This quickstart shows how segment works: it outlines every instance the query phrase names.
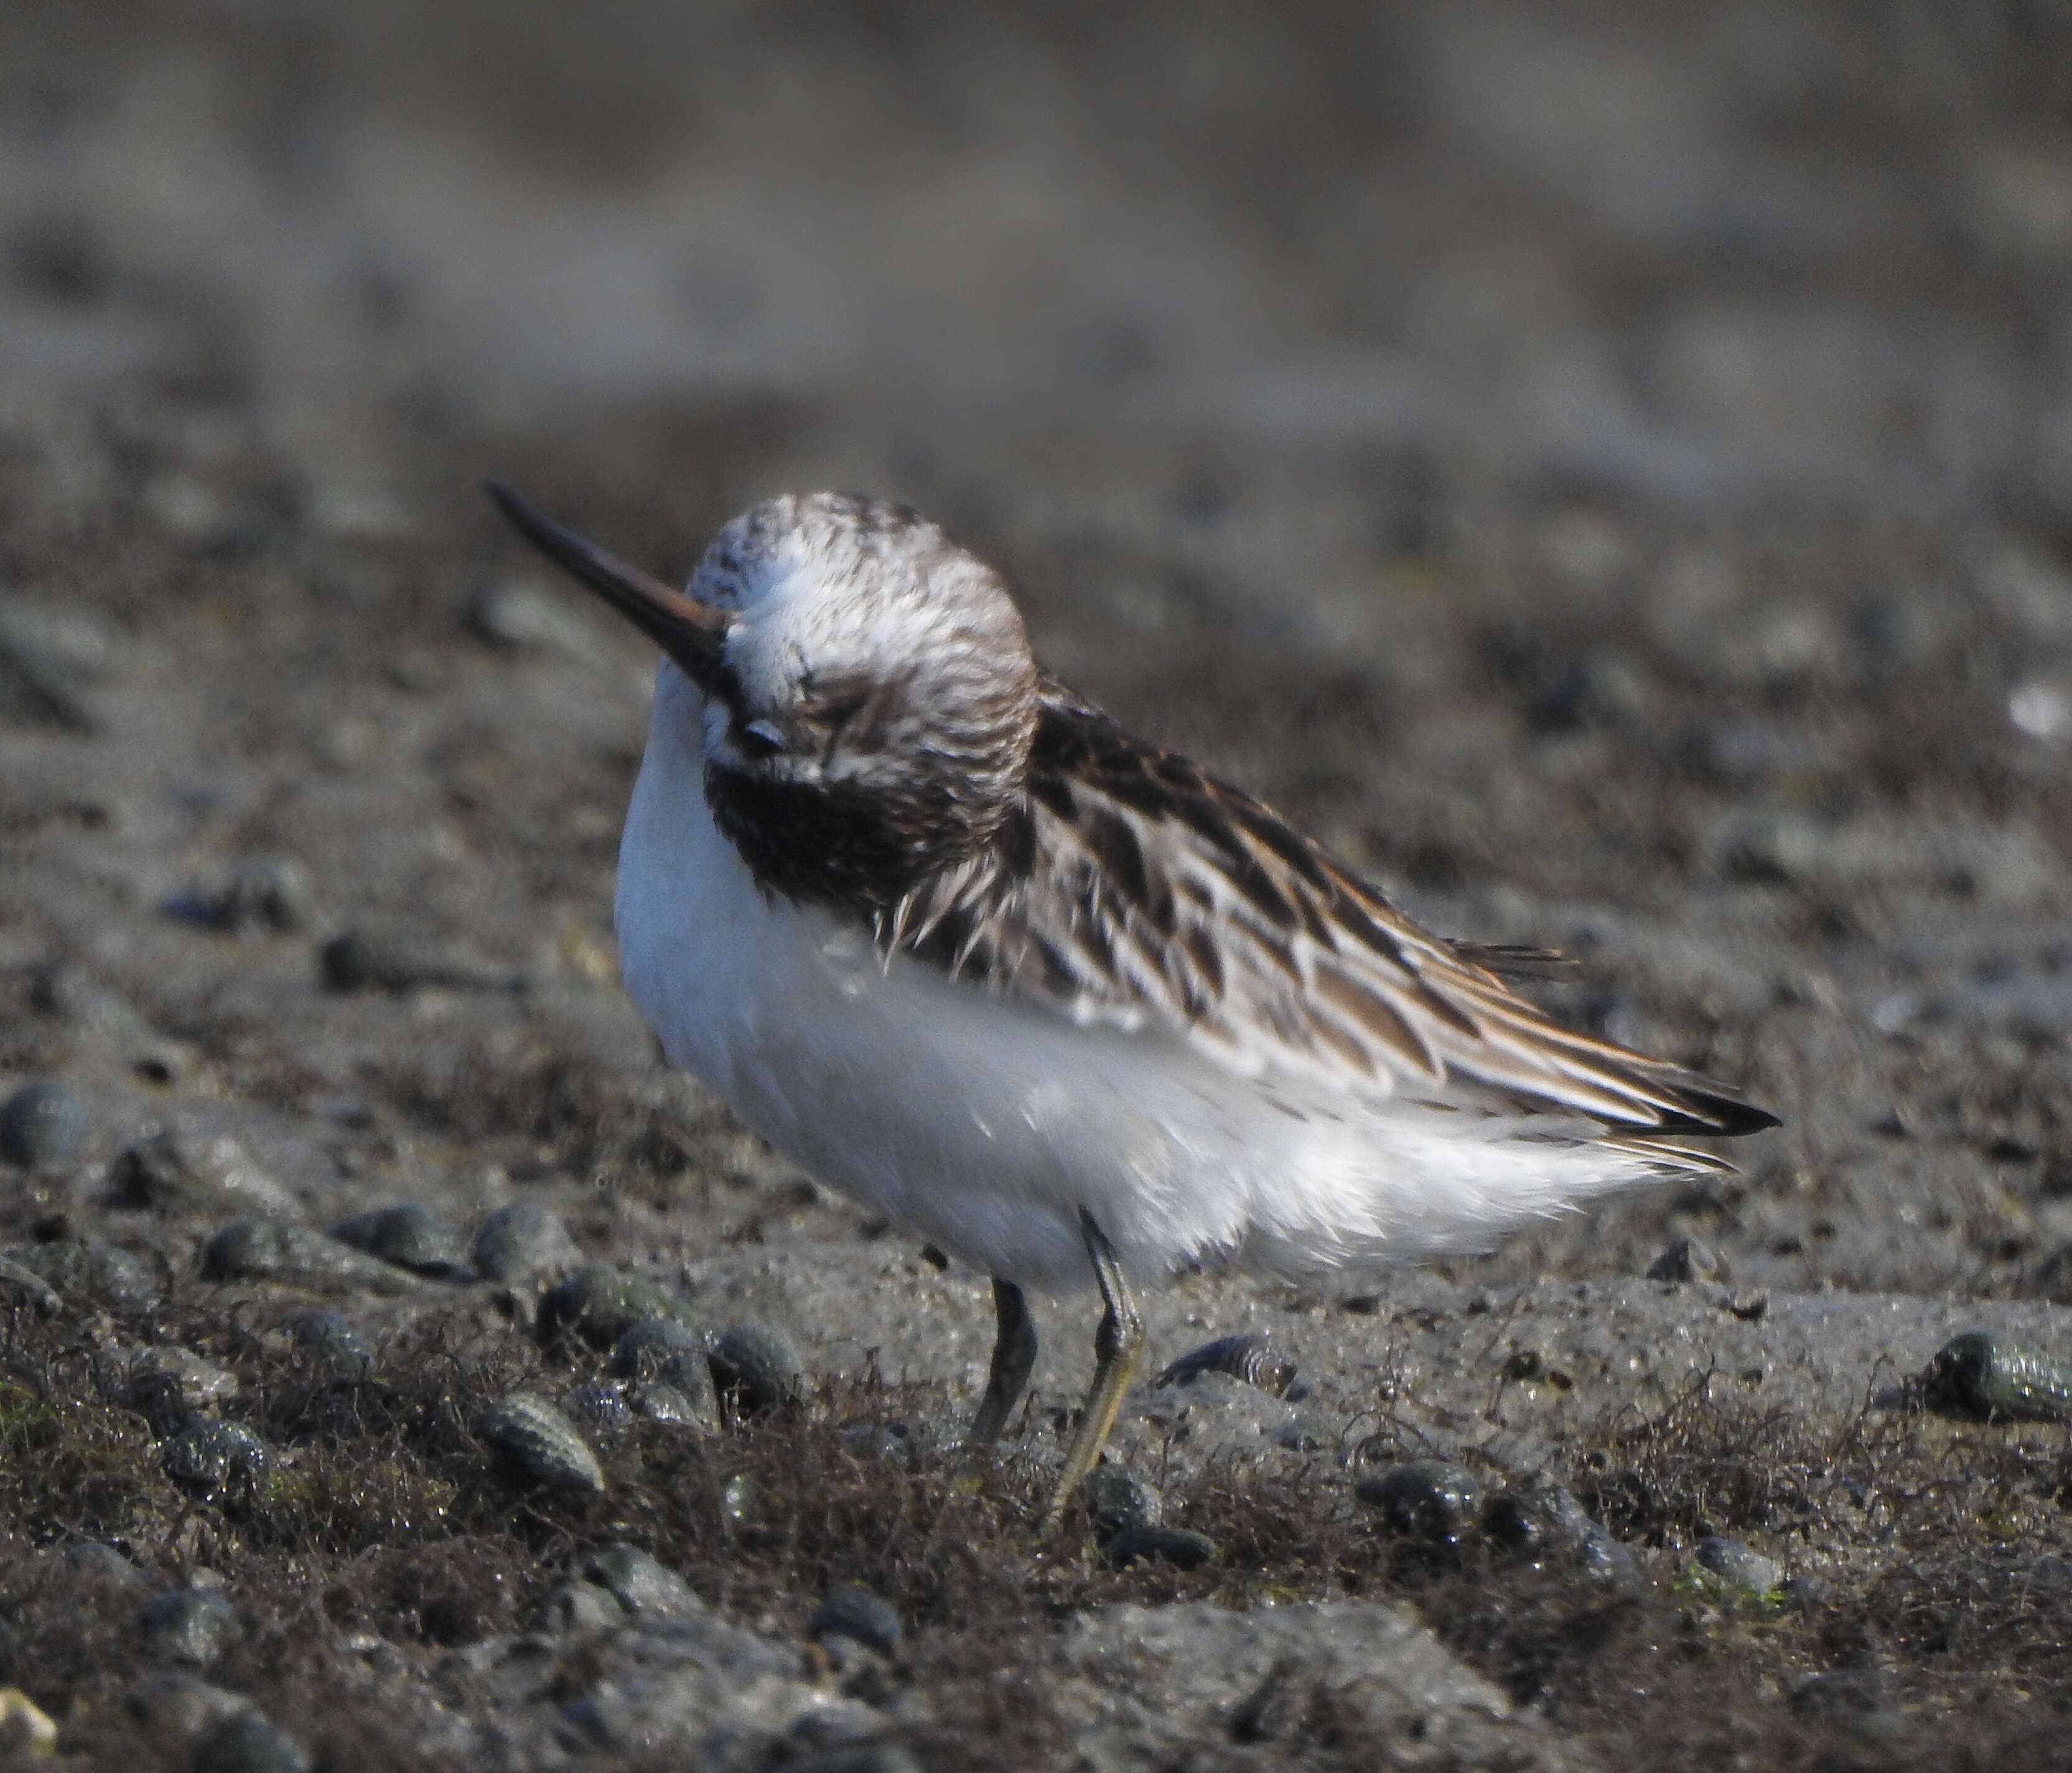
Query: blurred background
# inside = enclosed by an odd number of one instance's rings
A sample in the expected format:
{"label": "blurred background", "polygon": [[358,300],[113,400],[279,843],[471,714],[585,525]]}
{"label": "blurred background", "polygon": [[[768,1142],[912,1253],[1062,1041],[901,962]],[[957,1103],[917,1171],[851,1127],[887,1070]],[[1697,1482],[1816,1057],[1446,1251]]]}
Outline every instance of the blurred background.
{"label": "blurred background", "polygon": [[[1009,570],[1050,663],[1141,727],[1277,802],[1447,930],[1570,946],[1590,963],[1565,1012],[1742,1081],[1791,1123],[1725,1195],[1634,1206],[1637,1250],[1674,1208],[1790,1283],[2050,1291],[2071,1236],[2062,1037],[2072,1011],[2066,774],[2072,725],[2072,12],[2034,4],[1160,6],[66,4],[16,0],[0,21],[0,730],[10,863],[0,936],[23,1016],[10,1069],[72,1065],[119,1129],[160,1107],[120,1043],[31,1016],[50,967],[76,962],[189,1053],[187,1094],[350,1157],[370,1187],[405,1147],[475,1176],[474,1139],[520,1136],[574,1172],[599,1149],[455,1103],[536,1047],[587,1078],[645,1068],[637,1027],[614,1023],[604,1057],[498,999],[426,1030],[386,1000],[352,1009],[315,991],[306,947],[226,949],[162,910],[249,854],[286,854],[312,872],[327,929],[380,917],[615,998],[607,910],[618,815],[642,732],[645,654],[545,580],[485,510],[477,482],[500,474],[625,554],[679,576],[722,517],[773,490],[829,484],[893,495],[935,514]],[[1619,1266],[1622,1245],[1556,1239],[1517,1258]]]}

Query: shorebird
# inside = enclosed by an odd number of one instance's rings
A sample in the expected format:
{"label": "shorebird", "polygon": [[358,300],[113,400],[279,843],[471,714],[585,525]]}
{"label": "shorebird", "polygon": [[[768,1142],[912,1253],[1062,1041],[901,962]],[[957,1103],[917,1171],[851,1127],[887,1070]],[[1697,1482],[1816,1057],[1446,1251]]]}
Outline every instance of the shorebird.
{"label": "shorebird", "polygon": [[649,735],[622,835],[615,910],[625,983],[669,1057],[727,1101],[743,1123],[824,1182],[992,1278],[997,1333],[971,1441],[996,1441],[1026,1385],[1038,1342],[1025,1291],[1100,1291],[1095,1375],[1042,1521],[1054,1532],[1104,1450],[1145,1340],[1133,1288],[1195,1264],[1227,1264],[1313,1283],[1421,1256],[1486,1250],[1506,1230],[1629,1184],[1727,1165],[1679,1136],[1746,1135],[1775,1118],[1679,1067],[1561,1026],[1510,988],[1504,972],[1532,954],[1434,936],[1286,820],[1183,757],[1143,741],[1041,668],[1002,577],[930,522],[895,503],[824,493],[772,498],[725,524],[680,591],[615,558],[493,483],[490,495],[522,535],[662,649]]}

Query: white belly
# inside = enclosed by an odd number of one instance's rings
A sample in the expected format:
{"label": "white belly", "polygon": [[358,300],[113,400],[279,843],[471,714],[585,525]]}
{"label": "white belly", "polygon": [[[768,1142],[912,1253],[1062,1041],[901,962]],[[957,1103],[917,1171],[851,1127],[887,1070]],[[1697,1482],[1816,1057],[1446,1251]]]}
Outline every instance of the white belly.
{"label": "white belly", "polygon": [[824,912],[763,898],[733,845],[713,824],[703,793],[698,697],[679,672],[663,667],[651,735],[622,838],[615,910],[625,983],[671,1058],[724,1098],[748,1127],[828,1184],[985,1272],[1054,1292],[1089,1282],[1078,1215],[1089,1211],[1130,1271],[1149,1279],[1190,1261],[1227,1257],[1297,1275],[1487,1245],[1504,1227],[1646,1175],[1631,1159],[1516,1136],[1517,1129],[1416,1104],[1290,1098],[1264,1081],[1235,1077],[1173,1040],[1077,1026],[1045,1008],[1006,1002],[900,956],[886,962],[862,930],[845,928]]}

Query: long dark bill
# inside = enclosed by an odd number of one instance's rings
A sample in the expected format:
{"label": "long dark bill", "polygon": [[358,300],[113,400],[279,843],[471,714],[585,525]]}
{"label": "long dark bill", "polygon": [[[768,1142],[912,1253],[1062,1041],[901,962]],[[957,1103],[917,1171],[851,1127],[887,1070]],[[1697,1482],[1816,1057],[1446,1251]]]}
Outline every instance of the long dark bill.
{"label": "long dark bill", "polygon": [[726,611],[692,598],[619,560],[551,519],[502,483],[486,481],[485,492],[515,528],[538,550],[654,640],[702,690],[711,692],[717,675],[724,639],[732,618]]}

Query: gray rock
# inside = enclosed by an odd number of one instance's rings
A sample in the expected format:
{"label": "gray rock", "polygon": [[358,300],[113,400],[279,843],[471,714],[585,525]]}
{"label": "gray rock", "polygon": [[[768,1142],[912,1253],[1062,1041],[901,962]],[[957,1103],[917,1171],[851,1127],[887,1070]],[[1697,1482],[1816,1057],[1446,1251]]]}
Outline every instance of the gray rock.
{"label": "gray rock", "polygon": [[627,1615],[676,1616],[699,1609],[702,1603],[684,1578],[644,1551],[623,1543],[602,1546],[584,1555],[577,1566],[578,1578],[610,1594]]}
{"label": "gray rock", "polygon": [[302,1226],[248,1218],[226,1224],[212,1237],[203,1253],[202,1278],[216,1281],[266,1281],[331,1291],[372,1291],[388,1294],[405,1291],[416,1284],[407,1274],[324,1234]]}
{"label": "gray rock", "polygon": [[1696,1564],[1722,1590],[1730,1594],[1757,1597],[1769,1596],[1779,1590],[1784,1579],[1782,1566],[1774,1560],[1758,1553],[1738,1538],[1714,1535],[1701,1540],[1696,1549]]}
{"label": "gray rock", "polygon": [[594,634],[562,593],[526,579],[485,585],[469,600],[463,614],[464,626],[479,638],[498,648],[515,651],[553,651],[584,662],[594,662],[601,654]]}
{"label": "gray rock", "polygon": [[574,1335],[594,1348],[610,1349],[635,1323],[648,1318],[669,1318],[692,1324],[689,1303],[656,1283],[606,1264],[587,1264],[545,1295],[539,1308],[537,1326],[541,1342],[549,1347],[565,1336]]}
{"label": "gray rock", "polygon": [[195,1773],[307,1773],[314,1763],[310,1755],[258,1711],[252,1709],[227,1718],[195,1742],[191,1765]]}
{"label": "gray rock", "polygon": [[1672,1242],[1649,1267],[1646,1277],[1652,1280],[1676,1283],[1704,1282],[1726,1283],[1733,1278],[1728,1263],[1703,1240],[1688,1237]]}
{"label": "gray rock", "polygon": [[151,1211],[247,1214],[279,1219],[298,1218],[300,1210],[290,1192],[254,1163],[236,1140],[226,1135],[205,1139],[175,1127],[153,1132],[122,1151],[109,1168],[108,1181],[115,1201],[126,1207]]}
{"label": "gray rock", "polygon": [[1118,1569],[1138,1562],[1160,1562],[1186,1572],[1200,1569],[1215,1561],[1219,1550],[1213,1539],[1198,1532],[1163,1525],[1124,1526],[1100,1546],[1104,1559]]}
{"label": "gray rock", "polygon": [[34,1274],[68,1301],[87,1300],[117,1311],[146,1311],[158,1302],[161,1291],[156,1278],[142,1260],[118,1247],[97,1241],[64,1238],[49,1242],[18,1245],[0,1250],[0,1258]]}
{"label": "gray rock", "polygon": [[235,1605],[219,1590],[205,1587],[182,1589],[158,1596],[146,1604],[140,1617],[139,1627],[147,1655],[199,1668],[212,1666],[242,1636],[242,1623]]}
{"label": "gray rock", "polygon": [[250,1699],[183,1672],[164,1671],[148,1674],[125,1694],[125,1708],[155,1745],[177,1747],[192,1745],[227,1720],[253,1709]]}
{"label": "gray rock", "polygon": [[614,1373],[629,1377],[651,1378],[658,1377],[664,1365],[677,1355],[689,1354],[702,1363],[705,1360],[705,1338],[689,1324],[677,1317],[649,1317],[634,1322],[614,1343],[610,1365]]}
{"label": "gray rock", "polygon": [[301,1313],[286,1326],[297,1355],[302,1361],[342,1381],[359,1381],[371,1377],[374,1362],[372,1351],[356,1330],[336,1312],[319,1310]]}
{"label": "gray rock", "polygon": [[317,920],[316,890],[310,871],[301,863],[290,858],[257,856],[235,862],[224,877],[193,901],[197,915],[212,926],[238,935],[261,930],[282,934],[298,934],[311,930]]}
{"label": "gray rock", "polygon": [[594,1451],[566,1417],[544,1399],[523,1391],[510,1393],[486,1410],[477,1426],[477,1434],[519,1475],[549,1487],[579,1492],[602,1492],[605,1478]]}
{"label": "gray rock", "polygon": [[1125,1530],[1158,1527],[1162,1523],[1163,1500],[1157,1489],[1140,1473],[1127,1465],[1108,1463],[1096,1467],[1082,1483],[1081,1494],[1096,1542],[1105,1542]]}
{"label": "gray rock", "polygon": [[897,1611],[881,1597],[861,1585],[844,1584],[831,1589],[808,1623],[808,1635],[816,1640],[837,1636],[848,1637],[886,1656],[896,1656],[903,1639],[903,1628]]}
{"label": "gray rock", "polygon": [[623,1434],[633,1426],[634,1414],[617,1386],[600,1383],[576,1386],[564,1396],[561,1408],[580,1432],[593,1439],[607,1439]]}
{"label": "gray rock", "polygon": [[163,1344],[139,1351],[130,1361],[130,1377],[133,1388],[171,1383],[185,1410],[214,1408],[237,1397],[241,1388],[236,1375],[222,1365],[178,1345]]}
{"label": "gray rock", "polygon": [[91,1540],[74,1542],[64,1547],[60,1555],[67,1570],[75,1579],[126,1588],[142,1586],[147,1579],[144,1573],[113,1547],[102,1542]]}
{"label": "gray rock", "polygon": [[1951,1338],[1936,1354],[1918,1381],[1924,1398],[1936,1408],[1978,1418],[2055,1421],[2072,1420],[2072,1366],[2048,1350],[2017,1342],[1987,1329],[1972,1329]]}
{"label": "gray rock", "polygon": [[803,1399],[807,1382],[803,1362],[789,1338],[771,1325],[751,1322],[730,1324],[715,1336],[708,1352],[713,1380],[721,1396],[738,1413],[747,1417],[799,1404]]}
{"label": "gray rock", "polygon": [[627,1611],[609,1590],[586,1581],[560,1583],[545,1597],[532,1617],[531,1630],[554,1636],[590,1634],[614,1628],[625,1623]]}
{"label": "gray rock", "polygon": [[428,988],[460,991],[519,992],[527,988],[524,974],[486,962],[456,946],[420,932],[382,927],[368,927],[343,931],[322,944],[318,958],[323,981],[331,989],[343,992],[371,989],[400,993]]}
{"label": "gray rock", "polygon": [[578,1254],[560,1216],[536,1202],[520,1200],[491,1213],[478,1229],[472,1247],[472,1265],[476,1272],[487,1278],[509,1284],[574,1264]]}
{"label": "gray rock", "polygon": [[709,1407],[702,1408],[683,1389],[663,1381],[638,1381],[630,1385],[625,1394],[627,1405],[635,1414],[660,1425],[709,1431],[717,1426]]}
{"label": "gray rock", "polygon": [[458,1230],[440,1220],[421,1203],[403,1201],[354,1216],[334,1227],[331,1234],[340,1241],[381,1261],[422,1275],[436,1278],[455,1274],[467,1267],[470,1254]]}
{"label": "gray rock", "polygon": [[1483,1500],[1481,1480],[1461,1467],[1439,1460],[1420,1460],[1391,1466],[1359,1479],[1355,1488],[1358,1500],[1378,1509],[1385,1525],[1393,1532],[1439,1544],[1455,1545],[1478,1524]]}
{"label": "gray rock", "polygon": [[19,1086],[0,1107],[0,1159],[30,1169],[53,1168],[72,1160],[84,1145],[90,1124],[84,1106],[66,1086],[53,1081],[35,1081]]}
{"label": "gray rock", "polygon": [[188,1421],[166,1441],[162,1455],[168,1476],[200,1500],[214,1503],[244,1501],[265,1475],[269,1463],[268,1450],[259,1437],[241,1425],[198,1416]]}
{"label": "gray rock", "polygon": [[44,1319],[56,1316],[64,1307],[61,1295],[39,1275],[8,1258],[0,1257],[0,1303],[27,1307]]}

